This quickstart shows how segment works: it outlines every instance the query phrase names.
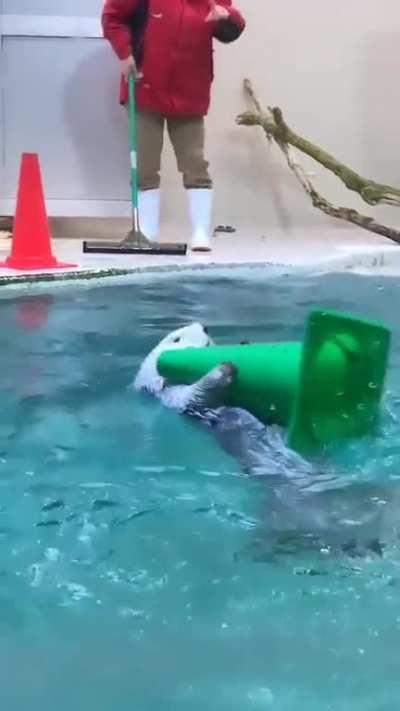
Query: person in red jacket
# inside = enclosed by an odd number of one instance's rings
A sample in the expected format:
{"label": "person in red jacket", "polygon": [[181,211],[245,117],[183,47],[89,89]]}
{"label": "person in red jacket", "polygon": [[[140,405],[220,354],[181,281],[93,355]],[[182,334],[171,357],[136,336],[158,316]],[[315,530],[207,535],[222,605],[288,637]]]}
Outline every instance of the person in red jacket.
{"label": "person in red jacket", "polygon": [[188,196],[192,227],[191,248],[196,251],[210,251],[211,245],[212,183],[204,150],[204,118],[208,113],[213,75],[213,39],[229,44],[240,36],[246,24],[239,11],[233,7],[230,0],[105,0],[102,16],[103,32],[120,61],[122,74],[120,100],[125,105],[128,97],[127,80],[132,72],[137,78],[139,181],[139,212],[142,230],[149,240],[156,240],[159,231],[161,158],[165,123]]}

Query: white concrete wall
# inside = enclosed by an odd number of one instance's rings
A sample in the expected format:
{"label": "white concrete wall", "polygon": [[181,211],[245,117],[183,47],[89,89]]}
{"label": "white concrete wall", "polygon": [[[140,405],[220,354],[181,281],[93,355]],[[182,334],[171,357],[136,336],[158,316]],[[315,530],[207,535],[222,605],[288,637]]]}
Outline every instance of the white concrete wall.
{"label": "white concrete wall", "polygon": [[102,6],[102,0],[2,0],[4,14],[15,14],[28,16],[33,15],[48,15],[69,16],[94,17],[98,15]]}
{"label": "white concrete wall", "polygon": [[[398,80],[400,27],[400,6],[397,0],[348,0],[340,3],[251,0],[238,0],[248,20],[247,32],[235,46],[218,46],[216,53],[216,76],[213,105],[208,124],[208,148],[216,185],[216,221],[265,230],[279,226],[287,231],[298,226],[322,227],[328,221],[310,206],[275,149],[270,148],[258,130],[235,127],[234,118],[244,107],[241,86],[243,76],[251,77],[263,103],[281,106],[291,127],[321,145],[369,177],[400,185],[399,137],[400,85]],[[127,176],[126,119],[117,102],[119,68],[108,46],[97,36],[100,0],[3,0],[3,30],[1,60],[2,98],[0,212],[12,208],[21,151],[38,151],[41,156],[50,214],[107,215],[129,214]],[[169,148],[164,160],[165,219],[181,224],[185,199]],[[340,203],[363,207],[361,202],[318,167],[311,165],[321,191]],[[81,34],[77,37],[18,37],[18,22],[31,22],[36,19],[36,34]],[[396,209],[375,212],[392,224],[400,222]]]}

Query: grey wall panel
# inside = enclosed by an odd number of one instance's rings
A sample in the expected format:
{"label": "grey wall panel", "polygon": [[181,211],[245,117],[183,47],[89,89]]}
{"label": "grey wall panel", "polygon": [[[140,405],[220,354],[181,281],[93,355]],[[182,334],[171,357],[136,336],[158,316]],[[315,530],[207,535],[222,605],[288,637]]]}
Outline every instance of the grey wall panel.
{"label": "grey wall panel", "polygon": [[21,152],[39,152],[46,184],[46,194],[49,199],[80,200],[126,199],[129,195],[127,129],[127,117],[118,102],[118,66],[105,42],[99,39],[3,38],[3,50],[6,80],[4,94],[5,167],[3,198],[14,197]]}
{"label": "grey wall panel", "polygon": [[39,15],[89,16],[96,16],[100,13],[103,2],[102,0],[3,0],[3,10],[4,14]]}

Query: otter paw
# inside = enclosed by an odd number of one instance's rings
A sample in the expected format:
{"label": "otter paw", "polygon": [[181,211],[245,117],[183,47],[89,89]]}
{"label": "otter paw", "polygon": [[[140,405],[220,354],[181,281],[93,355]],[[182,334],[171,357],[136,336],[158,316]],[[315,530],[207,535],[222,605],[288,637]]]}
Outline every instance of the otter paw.
{"label": "otter paw", "polygon": [[222,365],[220,366],[224,373],[225,374],[230,377],[234,377],[237,373],[237,368],[233,363],[229,362],[225,362],[220,364]]}

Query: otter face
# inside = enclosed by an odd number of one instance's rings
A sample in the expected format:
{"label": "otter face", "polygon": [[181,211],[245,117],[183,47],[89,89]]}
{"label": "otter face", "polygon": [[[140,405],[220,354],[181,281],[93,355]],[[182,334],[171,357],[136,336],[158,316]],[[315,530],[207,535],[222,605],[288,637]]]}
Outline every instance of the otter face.
{"label": "otter face", "polygon": [[156,348],[159,354],[167,350],[186,348],[199,348],[206,347],[212,344],[212,341],[208,334],[208,330],[200,323],[194,323],[181,328],[171,333],[162,340]]}
{"label": "otter face", "polygon": [[139,390],[144,390],[156,395],[163,390],[165,383],[164,379],[158,374],[157,367],[157,362],[159,357],[163,352],[174,349],[195,348],[201,348],[210,346],[213,342],[209,336],[206,328],[201,323],[193,323],[189,325],[176,330],[169,334],[152,350],[143,363],[139,371],[135,380],[135,388]]}

